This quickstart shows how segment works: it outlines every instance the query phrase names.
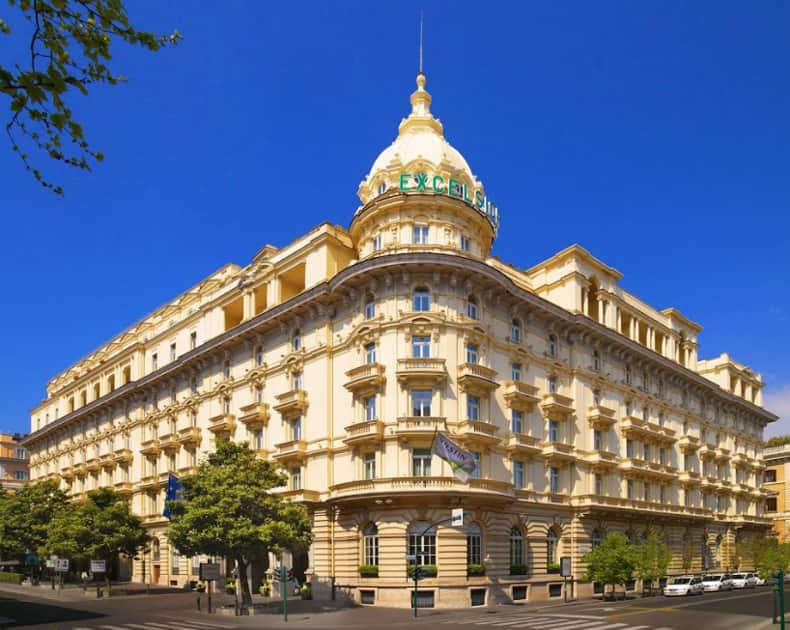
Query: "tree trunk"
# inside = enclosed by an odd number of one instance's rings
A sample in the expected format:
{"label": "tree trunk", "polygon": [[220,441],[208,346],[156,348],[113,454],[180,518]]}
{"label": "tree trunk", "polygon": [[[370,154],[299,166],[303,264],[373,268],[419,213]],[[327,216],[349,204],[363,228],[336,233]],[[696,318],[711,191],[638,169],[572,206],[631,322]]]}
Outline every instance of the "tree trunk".
{"label": "tree trunk", "polygon": [[[105,587],[106,588],[105,595],[106,597],[110,597],[110,582],[111,584],[109,571],[106,571],[104,575]],[[107,568],[106,565],[105,568]]]}
{"label": "tree trunk", "polygon": [[247,606],[252,606],[252,598],[247,577],[247,569],[249,565],[249,562],[245,562],[244,559],[240,557],[236,559],[238,571],[238,578],[239,583],[237,588],[240,587],[240,591],[242,596],[241,601],[242,605]]}

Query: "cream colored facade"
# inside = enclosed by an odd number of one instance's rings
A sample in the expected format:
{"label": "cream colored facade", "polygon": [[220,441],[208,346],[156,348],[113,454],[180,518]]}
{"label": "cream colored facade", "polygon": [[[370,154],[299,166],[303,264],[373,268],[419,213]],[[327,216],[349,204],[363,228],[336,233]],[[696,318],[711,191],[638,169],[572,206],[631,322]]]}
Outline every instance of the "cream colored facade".
{"label": "cream colored facade", "polygon": [[[158,541],[148,560],[146,578],[179,585],[190,579],[190,559],[174,557],[167,544],[162,493],[169,471],[188,475],[218,437],[248,441],[260,456],[282,464],[291,480],[283,495],[306,504],[312,513],[315,541],[303,567],[317,598],[329,597],[331,583],[356,599],[383,605],[409,606],[408,554],[437,566],[437,575],[420,583],[422,595],[442,607],[559,596],[561,580],[550,565],[570,555],[577,578],[585,572],[580,557],[604,534],[618,530],[638,539],[650,526],[664,532],[674,553],[671,572],[735,566],[735,539],[764,534],[771,522],[763,513],[761,444],[764,426],[776,417],[761,408],[761,377],[726,356],[702,362],[697,358],[699,326],[674,309],[656,310],[618,286],[622,275],[576,244],[526,271],[489,256],[498,217],[463,157],[444,139],[441,123],[432,116],[424,75],[419,75],[411,112],[358,189],[361,201],[348,230],[325,223],[281,249],[265,246],[247,266],[227,265],[49,381],[46,399],[32,411],[29,446],[33,479],[52,477],[77,498],[92,488],[111,485],[127,495]],[[425,454],[439,429],[480,457],[479,474],[464,484],[454,478],[445,462]],[[422,531],[460,505],[468,516],[463,529],[441,523],[420,539]],[[361,564],[377,565],[378,577],[359,577]],[[467,576],[468,563],[485,565],[485,576]]]}
{"label": "cream colored facade", "polygon": [[781,446],[769,447],[764,448],[765,468],[763,479],[763,488],[771,494],[766,501],[766,515],[773,519],[773,528],[780,542],[787,542],[790,531],[790,503],[788,495],[790,488],[787,483],[790,478],[790,444]]}

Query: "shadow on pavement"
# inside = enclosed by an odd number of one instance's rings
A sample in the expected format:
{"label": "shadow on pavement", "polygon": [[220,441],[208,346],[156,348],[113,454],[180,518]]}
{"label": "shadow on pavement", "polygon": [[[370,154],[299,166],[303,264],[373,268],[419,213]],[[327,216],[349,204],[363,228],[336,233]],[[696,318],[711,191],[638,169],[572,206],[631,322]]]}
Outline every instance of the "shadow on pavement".
{"label": "shadow on pavement", "polygon": [[18,627],[41,624],[50,624],[58,622],[77,621],[100,618],[106,616],[98,613],[39,602],[22,601],[5,597],[0,597],[0,616],[10,618],[16,621],[8,627]]}

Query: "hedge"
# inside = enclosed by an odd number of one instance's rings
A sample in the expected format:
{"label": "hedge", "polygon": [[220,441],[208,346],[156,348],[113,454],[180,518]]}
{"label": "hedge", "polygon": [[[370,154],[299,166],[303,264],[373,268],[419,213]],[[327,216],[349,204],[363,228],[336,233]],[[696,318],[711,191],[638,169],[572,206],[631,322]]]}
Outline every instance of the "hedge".
{"label": "hedge", "polygon": [[10,583],[21,584],[25,576],[19,573],[5,572],[0,572],[0,582],[5,582]]}

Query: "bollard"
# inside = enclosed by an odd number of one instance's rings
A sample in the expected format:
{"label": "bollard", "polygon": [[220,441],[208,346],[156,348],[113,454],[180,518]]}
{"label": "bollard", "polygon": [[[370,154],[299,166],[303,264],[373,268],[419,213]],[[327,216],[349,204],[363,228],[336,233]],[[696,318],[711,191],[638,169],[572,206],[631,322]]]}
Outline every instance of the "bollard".
{"label": "bollard", "polygon": [[201,610],[201,599],[199,593],[197,596],[197,609],[199,613]]}

